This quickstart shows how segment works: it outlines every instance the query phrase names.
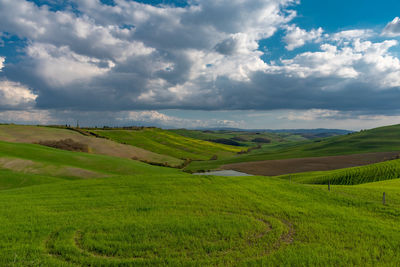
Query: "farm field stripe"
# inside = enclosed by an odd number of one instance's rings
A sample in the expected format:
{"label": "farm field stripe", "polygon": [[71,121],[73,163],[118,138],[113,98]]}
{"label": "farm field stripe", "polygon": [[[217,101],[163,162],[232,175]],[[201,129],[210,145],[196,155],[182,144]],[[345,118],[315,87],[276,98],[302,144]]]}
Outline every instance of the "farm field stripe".
{"label": "farm field stripe", "polygon": [[292,159],[272,160],[249,162],[238,163],[223,165],[222,164],[221,169],[230,170],[232,169],[241,172],[257,175],[272,176],[312,171],[323,171],[339,169],[367,165],[395,159],[399,157],[399,151],[393,152],[382,152],[347,155],[340,156],[318,157],[298,158]]}

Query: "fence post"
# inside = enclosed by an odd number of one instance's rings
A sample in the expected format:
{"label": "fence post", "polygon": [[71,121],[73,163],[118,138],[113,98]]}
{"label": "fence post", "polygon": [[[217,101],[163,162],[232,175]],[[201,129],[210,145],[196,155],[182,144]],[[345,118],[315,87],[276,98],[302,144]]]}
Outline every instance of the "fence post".
{"label": "fence post", "polygon": [[330,180],[328,180],[328,191],[330,191]]}
{"label": "fence post", "polygon": [[385,192],[383,192],[383,201],[382,199],[383,205],[386,205]]}

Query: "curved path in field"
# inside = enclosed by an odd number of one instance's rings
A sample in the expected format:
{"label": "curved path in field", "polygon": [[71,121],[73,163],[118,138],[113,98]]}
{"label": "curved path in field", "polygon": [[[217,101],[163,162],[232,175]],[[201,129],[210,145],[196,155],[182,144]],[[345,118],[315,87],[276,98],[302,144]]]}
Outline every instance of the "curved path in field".
{"label": "curved path in field", "polygon": [[[198,263],[202,261],[204,257],[209,257],[208,260],[222,260],[231,256],[239,260],[244,260],[254,258],[264,257],[294,242],[295,231],[293,225],[289,221],[267,216],[258,216],[257,214],[249,213],[244,215],[239,215],[247,218],[251,221],[256,222],[262,226],[260,231],[243,237],[237,236],[238,239],[242,239],[243,243],[247,246],[251,254],[242,254],[242,248],[228,247],[212,255],[205,254],[201,249],[198,251],[183,251],[182,255],[187,258],[188,263]],[[64,228],[54,231],[45,241],[45,248],[48,255],[60,261],[69,263],[86,265],[97,264],[111,265],[126,264],[138,262],[143,263],[154,264],[154,261],[164,263],[164,258],[156,253],[155,248],[146,251],[139,251],[139,256],[129,256],[111,255],[106,253],[102,253],[100,249],[86,247],[84,243],[84,238],[87,233],[83,230],[72,228]],[[237,213],[222,211],[225,216],[233,215],[237,216]],[[185,260],[180,257],[175,260]],[[173,253],[173,246],[171,244]]]}

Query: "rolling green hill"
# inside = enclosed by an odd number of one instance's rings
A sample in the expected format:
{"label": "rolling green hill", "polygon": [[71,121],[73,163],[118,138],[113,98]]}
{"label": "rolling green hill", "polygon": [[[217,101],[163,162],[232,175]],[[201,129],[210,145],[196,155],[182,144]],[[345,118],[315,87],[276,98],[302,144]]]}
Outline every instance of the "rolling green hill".
{"label": "rolling green hill", "polygon": [[311,142],[287,143],[267,147],[260,150],[256,150],[249,154],[239,155],[231,158],[214,161],[193,162],[185,169],[190,171],[215,169],[224,164],[267,160],[310,157],[331,156],[375,152],[400,151],[400,125],[392,125],[363,131],[342,136],[338,136],[317,140]]}
{"label": "rolling green hill", "polygon": [[[399,265],[400,239],[398,224],[400,217],[400,179],[356,186],[335,186],[331,192],[326,191],[326,186],[291,183],[282,179],[252,176],[248,177],[231,177],[197,176],[183,173],[176,169],[158,167],[122,158],[60,150],[37,145],[0,142],[0,211],[0,266],[208,266],[213,265],[292,266],[297,265],[320,266],[369,265],[392,266]],[[94,172],[100,176],[94,177],[67,175],[70,168],[80,169],[82,174]],[[387,195],[387,205],[383,206],[381,200],[383,190]]]}
{"label": "rolling green hill", "polygon": [[71,139],[77,142],[88,146],[89,153],[113,156],[121,157],[130,159],[134,158],[151,162],[162,163],[166,162],[174,166],[180,165],[184,161],[168,155],[163,155],[130,145],[126,145],[118,143],[102,138],[96,138],[92,136],[88,136],[70,129],[38,126],[16,125],[0,125],[0,141],[16,142],[21,143],[37,143],[43,141],[57,141],[67,139]]}
{"label": "rolling green hill", "polygon": [[132,145],[138,147],[161,154],[168,155],[180,159],[208,160],[215,155],[219,158],[226,158],[231,157],[243,149],[242,148],[209,142],[192,138],[184,137],[169,131],[156,128],[145,128],[138,130],[96,130],[90,129],[89,131],[101,136],[120,143]]}
{"label": "rolling green hill", "polygon": [[67,151],[47,147],[33,144],[13,143],[0,141],[0,168],[25,173],[36,174],[53,176],[65,178],[90,178],[109,177],[110,175],[145,174],[154,170],[158,170],[167,173],[171,173],[171,168],[165,168],[157,167],[129,159],[77,152]]}

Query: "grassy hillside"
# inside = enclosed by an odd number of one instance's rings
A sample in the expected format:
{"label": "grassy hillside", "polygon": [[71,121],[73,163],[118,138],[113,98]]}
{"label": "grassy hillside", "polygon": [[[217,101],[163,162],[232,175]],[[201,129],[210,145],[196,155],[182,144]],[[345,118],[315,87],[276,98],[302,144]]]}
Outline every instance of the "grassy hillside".
{"label": "grassy hillside", "polygon": [[135,158],[152,162],[162,163],[167,162],[171,165],[180,165],[183,161],[168,155],[163,155],[140,148],[129,145],[120,144],[103,138],[97,138],[83,135],[78,132],[61,128],[57,128],[36,126],[14,125],[0,125],[0,140],[3,141],[25,143],[35,143],[43,141],[57,141],[65,139],[71,139],[77,142],[87,145],[89,149],[89,153],[98,154],[128,158]]}
{"label": "grassy hillside", "polygon": [[[398,224],[400,217],[400,179],[356,186],[335,186],[331,192],[327,192],[326,186],[298,184],[275,178],[255,177],[229,177],[195,176],[183,173],[175,169],[151,166],[139,162],[121,158],[59,150],[35,145],[0,142],[0,160],[7,163],[12,158],[19,163],[3,164],[0,173],[0,266],[169,266],[246,265],[281,266],[308,265],[317,266],[369,265],[392,266],[399,265],[400,239]],[[69,177],[62,173],[46,176],[47,168],[75,168],[101,174],[103,178]],[[383,190],[387,195],[387,206],[382,206],[381,200]]]}
{"label": "grassy hillside", "polygon": [[146,174],[154,170],[158,170],[162,172],[169,173],[173,170],[166,168],[157,167],[129,159],[99,155],[77,152],[66,151],[47,147],[33,144],[13,143],[0,141],[0,168],[24,173],[47,175],[65,178],[88,178],[109,177],[110,175],[141,174]]}
{"label": "grassy hillside", "polygon": [[194,162],[189,165],[185,170],[206,170],[218,168],[219,166],[232,163],[258,161],[266,160],[311,157],[329,156],[376,152],[400,151],[400,125],[394,125],[392,126],[382,127],[350,134],[342,136],[338,136],[310,142],[290,143],[286,143],[274,146],[270,146],[260,150],[256,150],[249,154],[239,155],[232,158],[214,161]]}
{"label": "grassy hillside", "polygon": [[151,151],[181,159],[189,158],[195,160],[208,160],[215,155],[219,158],[225,158],[230,157],[242,150],[242,148],[209,142],[205,141],[181,136],[172,132],[156,128],[146,128],[139,130],[89,130],[91,132],[123,144],[127,144],[142,148]]}
{"label": "grassy hillside", "polygon": [[58,177],[50,176],[46,176],[35,174],[24,173],[12,171],[7,169],[0,169],[0,190],[18,188],[36,185],[43,184],[65,181],[65,179]]}
{"label": "grassy hillside", "polygon": [[400,160],[390,160],[392,161],[387,161],[369,165],[357,167],[341,169],[329,171],[314,172],[296,173],[297,174],[279,176],[279,178],[288,179],[286,180],[292,179],[292,181],[301,183],[318,184],[328,184],[328,180],[332,184],[350,185],[374,182],[377,181],[393,179],[400,178]]}

